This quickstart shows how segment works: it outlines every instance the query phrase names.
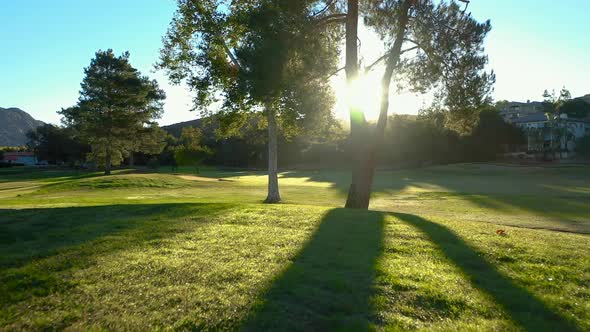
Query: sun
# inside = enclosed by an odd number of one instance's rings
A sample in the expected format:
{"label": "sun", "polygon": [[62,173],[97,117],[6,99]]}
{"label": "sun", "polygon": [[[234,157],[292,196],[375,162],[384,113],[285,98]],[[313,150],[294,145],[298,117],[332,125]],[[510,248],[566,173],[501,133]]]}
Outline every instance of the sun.
{"label": "sun", "polygon": [[[336,97],[335,114],[339,119],[349,119],[351,106],[362,111],[368,121],[376,121],[379,117],[381,97],[381,77],[382,73],[377,70],[369,73],[364,73],[357,79],[350,86],[346,84],[346,80],[343,75],[333,80],[332,82]],[[391,115],[395,113],[400,114],[417,114],[420,109],[431,103],[433,97],[431,93],[421,95],[407,91],[398,91],[394,89],[390,92],[390,100],[388,114]]]}
{"label": "sun", "polygon": [[363,112],[367,120],[377,120],[379,113],[379,109],[381,89],[381,85],[379,77],[376,75],[365,74],[367,75],[361,75],[350,84],[347,85],[345,89],[341,90],[343,95],[338,97],[346,100],[347,107],[352,107]]}

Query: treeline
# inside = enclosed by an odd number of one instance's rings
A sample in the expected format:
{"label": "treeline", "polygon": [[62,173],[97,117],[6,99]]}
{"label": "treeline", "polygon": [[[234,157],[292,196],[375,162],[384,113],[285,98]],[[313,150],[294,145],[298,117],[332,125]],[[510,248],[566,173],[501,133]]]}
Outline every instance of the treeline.
{"label": "treeline", "polygon": [[[495,108],[488,107],[476,112],[477,118],[470,133],[462,135],[444,125],[444,121],[431,116],[397,115],[390,116],[383,143],[379,150],[379,165],[386,168],[413,167],[422,165],[494,160],[497,154],[514,150],[525,143],[522,131],[503,120]],[[255,114],[251,120],[232,137],[221,137],[218,133],[219,123],[213,118],[165,127],[166,133],[155,137],[152,145],[161,146],[152,153],[136,152],[127,154],[122,164],[154,167],[163,166],[198,166],[204,164],[223,167],[250,168],[264,168],[267,162],[266,129],[256,124],[261,118]],[[349,131],[345,123],[335,123],[321,131],[288,137],[279,134],[279,167],[284,168],[303,168],[340,167],[351,164],[352,152]],[[28,134],[30,148],[34,150],[39,158],[53,164],[83,165],[91,146],[78,142],[70,129],[47,124]]]}

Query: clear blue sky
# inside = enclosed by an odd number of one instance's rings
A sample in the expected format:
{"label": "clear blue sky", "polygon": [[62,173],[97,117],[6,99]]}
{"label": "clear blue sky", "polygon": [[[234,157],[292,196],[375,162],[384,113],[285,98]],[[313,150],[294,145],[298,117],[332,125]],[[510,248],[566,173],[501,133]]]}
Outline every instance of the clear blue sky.
{"label": "clear blue sky", "polygon": [[[175,8],[175,2],[171,0],[106,0],[96,1],[74,0],[38,0],[20,1],[0,0],[0,107],[19,107],[46,122],[59,123],[59,117],[55,112],[61,108],[73,105],[76,101],[84,67],[88,65],[96,50],[111,48],[118,53],[129,50],[132,64],[144,73],[158,80],[168,95],[164,116],[160,122],[166,124],[193,119],[198,115],[189,111],[190,97],[183,88],[170,86],[162,73],[153,73],[153,65],[157,59],[161,41]],[[486,42],[491,66],[497,73],[495,98],[514,100],[539,99],[544,88],[559,88],[564,85],[569,88],[574,96],[590,93],[590,18],[590,0],[471,0],[470,9],[478,19],[492,19],[493,29]],[[394,110],[400,113],[415,113],[420,104],[420,98],[403,101],[404,108]]]}

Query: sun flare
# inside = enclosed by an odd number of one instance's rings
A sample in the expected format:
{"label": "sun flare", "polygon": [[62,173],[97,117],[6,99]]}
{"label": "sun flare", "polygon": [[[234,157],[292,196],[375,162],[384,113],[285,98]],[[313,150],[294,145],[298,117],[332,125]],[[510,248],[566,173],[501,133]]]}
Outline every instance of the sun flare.
{"label": "sun flare", "polygon": [[368,120],[373,120],[377,119],[379,112],[380,91],[381,89],[379,79],[370,75],[361,75],[344,89],[342,99],[346,100],[346,103],[349,108],[357,109],[363,112]]}

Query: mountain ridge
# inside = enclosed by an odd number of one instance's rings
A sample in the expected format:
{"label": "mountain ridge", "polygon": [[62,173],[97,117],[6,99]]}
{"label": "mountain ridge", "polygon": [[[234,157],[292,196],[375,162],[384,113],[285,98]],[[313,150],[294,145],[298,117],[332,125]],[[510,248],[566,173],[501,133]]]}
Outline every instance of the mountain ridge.
{"label": "mountain ridge", "polygon": [[35,119],[29,114],[20,108],[14,107],[4,108],[0,107],[0,146],[20,146],[25,145],[27,141],[26,134],[27,132],[36,128],[44,124],[44,122]]}

